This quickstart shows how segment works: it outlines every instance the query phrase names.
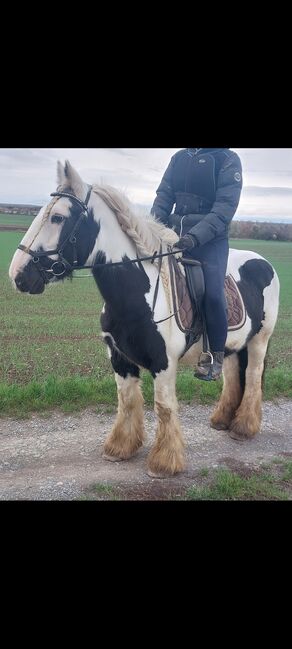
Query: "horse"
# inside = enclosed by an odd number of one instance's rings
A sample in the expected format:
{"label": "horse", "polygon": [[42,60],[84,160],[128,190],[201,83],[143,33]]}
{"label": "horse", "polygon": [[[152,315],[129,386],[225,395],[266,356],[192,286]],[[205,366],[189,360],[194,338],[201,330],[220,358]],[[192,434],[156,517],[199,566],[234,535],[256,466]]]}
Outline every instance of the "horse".
{"label": "horse", "polygon": [[[58,187],[51,201],[40,210],[22,240],[12,259],[8,273],[17,291],[40,295],[48,284],[74,277],[74,268],[90,267],[98,289],[104,301],[100,319],[103,337],[115,375],[118,398],[118,409],[113,427],[104,444],[103,457],[111,461],[127,460],[137,452],[145,440],[143,402],[140,384],[140,371],[142,367],[151,373],[154,383],[154,408],[157,418],[157,429],[154,443],[149,452],[147,471],[150,476],[163,478],[177,474],[185,468],[185,445],[179,422],[176,392],[176,374],[179,359],[193,365],[202,349],[202,337],[188,349],[186,332],[182,331],[173,315],[167,255],[178,238],[175,232],[134,206],[123,193],[110,186],[85,183],[68,160],[64,166],[58,161],[57,170]],[[241,295],[245,310],[245,317],[239,328],[232,328],[228,331],[223,368],[223,390],[210,420],[211,428],[222,430],[237,440],[251,439],[260,431],[262,407],[262,382],[268,345],[277,320],[279,301],[279,281],[276,272],[269,262],[255,252],[230,249],[227,272],[233,277]]]}

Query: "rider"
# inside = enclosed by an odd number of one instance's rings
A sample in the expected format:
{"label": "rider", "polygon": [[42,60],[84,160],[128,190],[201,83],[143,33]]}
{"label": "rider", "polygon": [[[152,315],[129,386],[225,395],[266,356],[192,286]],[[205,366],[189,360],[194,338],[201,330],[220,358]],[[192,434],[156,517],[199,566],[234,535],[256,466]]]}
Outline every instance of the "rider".
{"label": "rider", "polygon": [[[228,148],[188,148],[179,151],[172,157],[157,190],[151,213],[166,225],[174,229],[180,238],[174,247],[186,251],[190,257],[201,262],[205,281],[205,295],[204,302],[208,339],[214,362],[211,364],[211,356],[207,361],[199,363],[196,376],[204,380],[215,380],[221,377],[224,357],[224,351],[228,328],[224,284],[229,252],[228,227],[237,209],[242,189],[242,170],[240,157]],[[175,204],[174,214],[171,212]]]}

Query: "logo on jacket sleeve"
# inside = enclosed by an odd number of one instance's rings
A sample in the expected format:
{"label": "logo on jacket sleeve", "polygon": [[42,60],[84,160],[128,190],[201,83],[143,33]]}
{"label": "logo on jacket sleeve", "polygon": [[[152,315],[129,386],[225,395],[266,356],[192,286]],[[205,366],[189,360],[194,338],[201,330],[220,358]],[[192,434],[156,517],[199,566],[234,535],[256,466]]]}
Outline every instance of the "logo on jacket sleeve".
{"label": "logo on jacket sleeve", "polygon": [[238,172],[237,171],[234,175],[234,179],[238,182],[240,182],[242,177],[241,178],[241,174]]}

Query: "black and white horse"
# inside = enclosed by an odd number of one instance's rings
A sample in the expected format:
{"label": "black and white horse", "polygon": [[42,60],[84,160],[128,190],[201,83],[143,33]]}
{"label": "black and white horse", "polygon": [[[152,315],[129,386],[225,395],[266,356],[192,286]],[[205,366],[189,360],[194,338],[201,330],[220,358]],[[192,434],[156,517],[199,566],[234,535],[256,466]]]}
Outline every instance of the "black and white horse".
{"label": "black and white horse", "polygon": [[[67,161],[64,167],[58,162],[58,188],[51,202],[40,210],[15,253],[8,273],[18,290],[33,294],[42,293],[47,283],[57,281],[71,275],[75,267],[96,266],[92,271],[99,290],[105,302],[101,316],[102,331],[115,373],[118,395],[118,413],[113,428],[104,445],[104,458],[113,460],[130,458],[144,442],[143,405],[139,376],[140,367],[149,370],[154,380],[155,396],[155,410],[158,420],[156,439],[149,455],[148,474],[156,476],[167,476],[181,471],[184,466],[184,443],[177,414],[177,405],[175,384],[178,360],[182,357],[193,365],[201,350],[201,340],[186,352],[186,336],[179,328],[174,317],[169,317],[173,311],[170,292],[168,264],[165,257],[161,266],[148,260],[137,263],[116,263],[152,255],[159,250],[167,252],[178,236],[148,215],[141,215],[115,188],[96,185],[88,186]],[[262,401],[262,380],[267,347],[277,319],[279,300],[279,282],[276,272],[268,262],[254,252],[230,249],[228,269],[237,283],[246,308],[246,320],[240,329],[229,331],[226,346],[226,357],[224,361],[224,385],[220,400],[211,419],[212,428],[229,430],[230,435],[238,439],[253,437],[260,430]]]}

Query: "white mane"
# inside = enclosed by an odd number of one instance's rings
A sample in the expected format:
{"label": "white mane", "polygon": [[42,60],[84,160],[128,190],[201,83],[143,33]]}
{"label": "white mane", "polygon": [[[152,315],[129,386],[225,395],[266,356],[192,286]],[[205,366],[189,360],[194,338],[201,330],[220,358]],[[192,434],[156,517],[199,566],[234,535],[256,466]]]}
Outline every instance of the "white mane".
{"label": "white mane", "polygon": [[132,240],[135,244],[139,253],[146,256],[154,254],[154,252],[159,250],[161,244],[165,250],[167,245],[171,245],[179,239],[175,232],[156,220],[151,214],[147,213],[142,214],[140,209],[134,207],[123,193],[110,186],[93,184],[93,192],[100,196],[105,203],[113,210],[122,229]]}

